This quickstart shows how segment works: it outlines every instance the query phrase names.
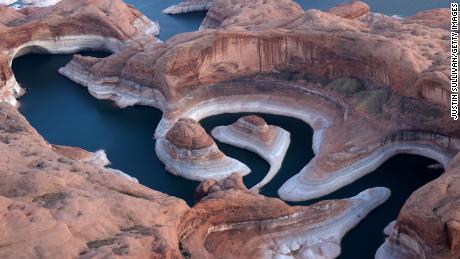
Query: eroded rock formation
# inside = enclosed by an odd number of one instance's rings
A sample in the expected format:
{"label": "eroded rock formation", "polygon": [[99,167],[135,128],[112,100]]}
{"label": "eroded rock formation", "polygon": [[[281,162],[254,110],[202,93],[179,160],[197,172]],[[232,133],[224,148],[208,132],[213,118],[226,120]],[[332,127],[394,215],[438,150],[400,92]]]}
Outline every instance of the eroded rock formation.
{"label": "eroded rock formation", "polygon": [[212,5],[214,1],[215,0],[186,0],[178,4],[174,5],[173,5],[163,10],[163,13],[170,14],[176,14],[192,12],[201,11],[205,11],[209,9]]}
{"label": "eroded rock formation", "polygon": [[369,14],[370,10],[370,7],[365,3],[361,1],[356,0],[352,0],[350,3],[342,4],[332,8],[327,11],[330,13],[344,18],[351,19],[356,19],[368,14]]}
{"label": "eroded rock formation", "polygon": [[[315,158],[297,175],[286,183],[278,192],[283,199],[296,201],[320,197],[350,183],[375,169],[388,158],[398,153],[415,153],[433,158],[445,165],[459,149],[459,126],[449,118],[446,95],[448,87],[448,45],[444,39],[450,34],[442,28],[427,27],[422,21],[426,14],[417,19],[403,19],[362,12],[358,15],[346,15],[364,4],[355,1],[349,6],[341,6],[328,13],[315,10],[301,11],[293,17],[284,15],[279,19],[272,19],[263,12],[256,20],[261,22],[247,28],[243,26],[255,9],[247,7],[260,1],[241,2],[242,7],[218,23],[220,29],[179,35],[164,44],[157,44],[141,49],[130,48],[111,57],[90,62],[78,57],[63,69],[70,78],[87,86],[91,92],[104,88],[104,94],[98,97],[114,99],[120,106],[126,106],[125,98],[131,100],[130,104],[147,104],[160,108],[165,114],[156,132],[156,138],[160,141],[179,118],[190,118],[198,121],[206,116],[227,112],[265,112],[296,117],[310,124],[315,131],[314,144]],[[385,140],[392,135],[418,131],[429,134],[434,138],[390,143]],[[219,4],[232,11],[236,8],[225,0],[215,2],[209,11],[208,18]],[[105,74],[114,75],[114,66],[119,72],[114,83]],[[276,6],[279,2],[267,1],[264,6]],[[436,142],[437,135],[445,137],[441,143]],[[77,66],[84,67],[83,71],[72,69]],[[430,95],[425,95],[423,89],[429,89]],[[286,9],[277,8],[282,15]],[[85,76],[91,70],[90,77]]]}
{"label": "eroded rock formation", "polygon": [[[388,198],[389,190],[382,188],[370,189],[351,199],[324,202],[308,207],[290,207],[278,199],[268,198],[248,192],[238,173],[220,181],[209,180],[201,184],[197,193],[199,202],[192,210],[181,200],[155,191],[115,174],[101,165],[106,163],[103,154],[97,155],[79,148],[51,145],[45,141],[11,105],[0,102],[0,205],[0,258],[32,258],[56,256],[74,258],[114,257],[133,258],[179,258],[189,253],[194,256],[215,254],[223,256],[241,254],[247,258],[248,246],[237,247],[250,239],[252,244],[266,245],[268,251],[258,250],[254,255],[271,251],[273,255],[294,252],[314,256],[321,252],[331,259],[340,252],[339,244],[341,237],[370,211]],[[222,238],[228,237],[227,225],[240,233],[231,239],[235,243],[221,253],[222,246],[231,245],[229,240],[221,244]],[[332,228],[334,234],[313,231],[324,226]],[[328,241],[312,243],[312,233]],[[272,244],[266,241],[273,234],[280,243]],[[208,235],[202,236],[205,229],[211,230]],[[253,227],[263,225],[263,229],[258,230]],[[197,243],[202,248],[190,246]]]}
{"label": "eroded rock formation", "polygon": [[49,7],[39,8],[27,8],[16,10],[4,6],[0,6],[0,37],[1,41],[0,46],[1,53],[0,58],[0,101],[5,101],[14,105],[17,103],[15,98],[23,92],[17,83],[11,70],[11,63],[14,58],[30,53],[72,53],[82,50],[99,50],[117,52],[129,46],[135,45],[139,46],[146,42],[153,42],[157,41],[153,36],[159,33],[159,25],[151,21],[136,9],[127,5],[120,0],[65,0]]}
{"label": "eroded rock formation", "polygon": [[[427,11],[404,19],[371,13],[365,4],[356,1],[324,12],[316,10],[296,11],[291,15],[283,15],[287,9],[273,10],[268,6],[279,6],[277,1],[240,1],[238,5],[225,0],[218,0],[212,5],[200,32],[179,35],[164,43],[141,49],[131,49],[109,58],[101,59],[69,78],[76,80],[82,73],[93,72],[81,83],[90,89],[105,89],[105,95],[98,97],[111,99],[125,107],[124,97],[132,100],[129,104],[147,104],[160,108],[165,114],[155,134],[160,141],[179,118],[201,119],[208,116],[226,112],[262,112],[285,115],[298,118],[310,124],[314,128],[313,147],[316,156],[301,172],[285,183],[278,192],[283,199],[297,201],[319,197],[350,183],[375,169],[388,158],[399,153],[411,153],[431,157],[446,167],[459,149],[460,125],[449,118],[449,65],[448,22],[446,9]],[[106,73],[111,73],[110,64],[118,64],[117,82],[109,84],[103,82]],[[429,232],[444,233],[439,229],[425,229],[427,236],[408,231],[411,238],[422,236],[420,244],[431,244]],[[451,193],[440,193],[440,200],[450,200]],[[84,62],[76,58],[66,69]],[[256,8],[248,8],[255,5],[261,8],[260,16]],[[426,204],[426,210],[434,209],[432,204]],[[452,230],[449,235],[455,240],[456,233]],[[450,229],[455,229],[455,223],[449,223]],[[444,186],[435,182],[433,186]],[[457,209],[449,207],[455,214]]]}
{"label": "eroded rock formation", "polygon": [[225,156],[218,148],[213,140],[201,126],[199,123],[191,119],[179,119],[168,132],[165,138],[157,139],[156,150],[159,159],[165,164],[165,169],[169,172],[193,180],[202,181],[208,179],[221,179],[226,177],[237,171],[243,176],[248,174],[250,170],[246,165],[232,158]]}
{"label": "eroded rock formation", "polygon": [[290,133],[279,127],[267,124],[263,118],[253,115],[241,117],[235,124],[227,126],[219,126],[212,130],[213,137],[222,142],[252,151],[258,154],[270,164],[270,170],[264,178],[263,180],[250,189],[256,192],[270,181],[276,174],[280,168],[285,156],[290,143]]}
{"label": "eroded rock formation", "polygon": [[[22,91],[15,81],[10,66],[12,58],[32,52],[66,53],[84,49],[104,49],[117,53],[106,58],[76,57],[59,72],[86,87],[97,98],[114,100],[121,107],[138,104],[156,106],[165,113],[155,133],[157,154],[171,171],[183,174],[196,169],[194,176],[213,171],[221,174],[222,168],[233,168],[212,140],[196,122],[205,117],[226,112],[263,112],[296,117],[310,124],[314,130],[313,147],[316,156],[301,172],[284,184],[278,193],[286,200],[303,200],[318,197],[331,192],[370,172],[396,153],[414,153],[434,158],[448,170],[443,176],[414,193],[404,207],[389,238],[378,254],[393,257],[400,255],[445,258],[458,257],[458,206],[455,174],[460,166],[453,157],[459,150],[460,125],[449,118],[448,19],[442,18],[449,10],[429,11],[404,19],[371,13],[363,3],[355,2],[323,12],[316,10],[302,11],[294,2],[269,0],[214,1],[210,9],[201,31],[179,35],[162,44],[153,37],[158,27],[133,8],[115,0],[65,0],[53,7],[16,10],[0,7],[0,36],[2,47],[0,83],[0,100],[15,104],[14,97]],[[148,189],[105,167],[107,161],[101,151],[93,154],[74,148],[49,146],[11,106],[0,104],[0,205],[2,209],[0,255],[12,254],[16,257],[48,257],[52,255],[102,257],[117,255],[128,257],[171,257],[190,254],[199,257],[211,257],[215,255],[248,256],[318,256],[335,257],[339,252],[339,239],[366,214],[388,197],[388,191],[382,188],[372,189],[347,200],[327,201],[308,207],[290,207],[280,201],[248,192],[238,179],[212,180],[203,183],[197,196],[201,201],[191,210],[181,201]],[[223,178],[233,171],[229,169],[223,175],[209,174],[205,177]],[[323,242],[315,243],[308,237],[319,237]],[[318,231],[318,225],[332,231]],[[191,10],[196,7],[186,7],[178,10]]]}
{"label": "eroded rock formation", "polygon": [[112,173],[110,169],[101,166],[100,159],[92,160],[93,154],[77,148],[50,145],[34,130],[15,108],[8,104],[0,103],[0,258],[48,258],[57,256],[61,258],[122,256],[128,258],[143,258],[150,257],[169,258],[180,255],[176,231],[181,215],[189,209],[185,202],[177,198],[170,197]]}
{"label": "eroded rock formation", "polygon": [[449,163],[445,173],[437,179],[427,184],[418,190],[414,192],[406,202],[395,224],[389,233],[389,237],[386,241],[379,249],[376,255],[377,259],[390,258],[460,258],[460,182],[458,176],[460,172],[460,153]]}
{"label": "eroded rock formation", "polygon": [[278,199],[268,198],[248,191],[242,183],[241,175],[235,174],[230,177],[219,182],[211,181],[202,183],[198,189],[200,196],[204,196],[198,204],[183,216],[182,223],[179,227],[181,248],[182,255],[194,258],[234,258],[238,257],[251,258],[277,258],[281,257],[296,258],[334,258],[340,254],[340,241],[344,234],[354,226],[374,208],[385,201],[390,196],[390,191],[385,188],[377,188],[369,189],[349,199],[329,201],[323,201],[307,207],[302,206],[291,207]]}

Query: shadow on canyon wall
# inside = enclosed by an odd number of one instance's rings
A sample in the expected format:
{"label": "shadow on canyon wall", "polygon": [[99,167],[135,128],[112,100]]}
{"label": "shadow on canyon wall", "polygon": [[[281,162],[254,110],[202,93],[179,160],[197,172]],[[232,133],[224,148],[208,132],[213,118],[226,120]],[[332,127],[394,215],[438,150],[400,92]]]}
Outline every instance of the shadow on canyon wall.
{"label": "shadow on canyon wall", "polygon": [[[164,171],[164,167],[155,155],[153,135],[157,124],[161,118],[161,111],[150,107],[132,107],[124,109],[118,109],[109,101],[96,100],[82,87],[59,75],[56,70],[70,61],[72,55],[39,55],[33,54],[17,58],[13,63],[13,69],[19,83],[27,90],[27,94],[20,98],[21,105],[20,110],[29,121],[50,143],[82,147],[91,151],[102,149],[106,150],[113,167],[122,170],[136,178],[143,184],[151,188],[186,200],[190,205],[194,205],[193,194],[197,183],[170,174]],[[342,254],[339,258],[371,258],[384,239],[382,230],[388,223],[396,218],[404,202],[414,190],[439,176],[442,170],[428,168],[434,161],[423,157],[408,155],[399,155],[389,160],[374,172],[320,200],[351,197],[365,189],[378,186],[385,186],[393,191],[392,197],[383,205],[375,210],[343,239]],[[293,118],[257,113],[270,124],[279,126],[291,132],[291,144],[280,172],[267,186],[262,189],[262,194],[272,197],[277,197],[277,189],[288,179],[300,171],[313,156],[312,145],[312,129],[302,121]],[[268,163],[254,153],[217,142],[223,152],[247,164],[254,171],[244,179],[249,188],[261,180],[269,168]],[[231,124],[246,113],[224,114],[205,118],[200,122],[209,133],[215,126]],[[96,56],[103,56],[108,54],[97,52],[88,52],[82,54]],[[311,204],[318,200],[291,204]]]}

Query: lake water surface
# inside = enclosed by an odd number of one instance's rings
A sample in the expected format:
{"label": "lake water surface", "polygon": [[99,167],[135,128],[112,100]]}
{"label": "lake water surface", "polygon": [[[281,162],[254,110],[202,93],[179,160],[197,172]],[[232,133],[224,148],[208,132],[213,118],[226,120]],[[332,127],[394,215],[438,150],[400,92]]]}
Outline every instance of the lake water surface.
{"label": "lake water surface", "polygon": [[[14,72],[19,83],[27,90],[27,94],[20,98],[21,105],[20,110],[30,122],[50,143],[63,145],[78,146],[91,151],[105,149],[113,167],[121,170],[138,179],[142,184],[159,191],[182,198],[192,205],[194,190],[198,183],[174,176],[164,171],[164,167],[157,158],[154,152],[154,131],[161,117],[161,111],[150,107],[132,107],[124,109],[118,109],[109,101],[96,100],[82,87],[59,75],[56,70],[71,60],[71,55],[28,55],[17,59],[13,63]],[[429,169],[426,167],[435,161],[416,156],[402,155],[391,159],[373,173],[322,199],[343,198],[353,196],[365,189],[377,186],[384,186],[393,190],[390,200],[375,210],[343,239],[341,258],[372,258],[377,248],[384,240],[382,230],[388,223],[396,218],[404,202],[414,190],[437,177],[442,171]],[[313,157],[312,146],[312,131],[309,126],[298,120],[281,116],[258,114],[266,119],[269,124],[277,125],[291,132],[291,145],[279,174],[262,190],[262,194],[273,197],[277,196],[276,190],[288,179],[300,171],[305,164]],[[179,1],[163,0],[132,0],[126,1],[134,5],[149,17],[160,22],[161,30],[160,39],[165,40],[178,33],[197,30],[201,21],[206,16],[204,12],[184,15],[170,16],[162,14],[161,10]],[[432,1],[416,0],[396,1],[368,0],[374,11],[394,15],[411,15],[418,11],[431,8],[449,6],[449,1]],[[251,168],[252,173],[243,180],[249,187],[261,180],[270,167],[265,161],[253,153],[221,143],[217,143],[224,153],[245,163]],[[231,124],[244,114],[224,114],[207,118],[200,122],[209,133],[215,126]],[[342,1],[306,0],[298,2],[305,8],[327,9]],[[99,56],[106,54],[90,52],[85,55]],[[314,201],[297,204],[307,205]]]}

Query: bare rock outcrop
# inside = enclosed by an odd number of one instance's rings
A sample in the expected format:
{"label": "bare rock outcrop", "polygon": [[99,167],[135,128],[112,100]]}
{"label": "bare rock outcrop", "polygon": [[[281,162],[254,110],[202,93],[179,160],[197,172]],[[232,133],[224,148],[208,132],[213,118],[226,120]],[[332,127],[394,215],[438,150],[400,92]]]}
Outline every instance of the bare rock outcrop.
{"label": "bare rock outcrop", "polygon": [[427,184],[412,194],[403,207],[399,216],[386,241],[379,249],[376,255],[377,259],[390,258],[458,258],[460,254],[460,183],[458,176],[460,172],[460,153],[451,162],[447,168],[445,173],[437,179]]}
{"label": "bare rock outcrop", "polygon": [[226,156],[220,151],[213,140],[201,126],[199,123],[191,119],[179,119],[169,130],[164,138],[157,139],[156,146],[156,151],[159,158],[165,165],[166,170],[171,173],[193,180],[202,181],[208,179],[221,179],[226,177],[235,172],[240,172],[243,176],[251,172],[247,166],[236,160]]}
{"label": "bare rock outcrop", "polygon": [[235,124],[227,126],[220,126],[213,129],[212,132],[213,137],[222,142],[253,151],[258,154],[270,164],[270,170],[261,182],[260,182],[250,189],[256,192],[269,182],[276,174],[280,168],[290,143],[290,133],[279,127],[267,124],[263,118],[252,115],[241,117]]}
{"label": "bare rock outcrop", "polygon": [[115,257],[136,258],[147,257],[170,258],[180,255],[176,231],[181,215],[189,209],[185,202],[150,189],[112,173],[106,168],[87,160],[93,154],[77,148],[49,145],[10,104],[0,103],[0,212],[0,258],[26,258],[53,257],[57,255],[62,258],[91,257]]}
{"label": "bare rock outcrop", "polygon": [[64,0],[52,6],[41,8],[28,8],[16,10],[4,6],[0,7],[0,37],[1,41],[0,46],[1,51],[0,60],[0,101],[5,101],[14,105],[17,103],[15,97],[21,94],[22,90],[17,83],[11,70],[11,63],[14,58],[30,53],[72,53],[82,50],[101,50],[113,52],[117,52],[128,46],[144,44],[148,42],[154,42],[158,40],[153,36],[159,34],[159,25],[153,22],[133,7],[126,4],[120,0]]}
{"label": "bare rock outcrop", "polygon": [[286,19],[303,14],[304,12],[298,4],[290,0],[281,0],[277,1],[271,0],[258,0],[248,1],[241,5],[241,1],[229,0],[218,0],[213,3],[201,25],[199,30],[224,28],[234,30],[251,30],[251,28],[269,24],[272,21],[277,21]]}
{"label": "bare rock outcrop", "polygon": [[334,258],[340,254],[340,240],[347,231],[360,222],[363,217],[386,200],[391,192],[385,188],[375,188],[366,190],[352,198],[340,200],[323,201],[307,207],[302,206],[292,207],[277,199],[269,198],[250,192],[245,188],[239,174],[234,174],[229,177],[218,182],[208,181],[202,183],[198,189],[203,197],[200,202],[184,215],[179,229],[180,237],[180,244],[182,255],[194,258],[213,258],[217,257],[228,258],[242,257],[247,258],[273,258],[291,256],[305,258]]}
{"label": "bare rock outcrop", "polygon": [[[31,52],[65,53],[84,49],[108,49],[118,53],[101,59],[77,56],[60,73],[85,86],[97,98],[114,100],[121,107],[139,104],[155,106],[165,113],[155,133],[157,153],[170,171],[188,177],[221,179],[235,172],[243,173],[248,170],[238,162],[224,156],[196,121],[208,116],[228,112],[264,112],[295,117],[311,125],[314,130],[313,145],[315,156],[303,170],[284,184],[278,192],[283,199],[297,201],[315,198],[331,192],[371,172],[392,155],[403,153],[420,154],[434,159],[448,169],[443,176],[415,192],[403,208],[392,233],[380,252],[394,257],[400,254],[443,258],[458,257],[457,177],[458,159],[453,159],[460,149],[460,125],[449,117],[449,33],[446,26],[445,9],[426,12],[404,19],[367,12],[363,5],[356,2],[324,12],[317,10],[299,11],[294,2],[267,0],[215,1],[207,19],[202,31],[178,35],[165,43],[157,43],[153,36],[144,36],[156,28],[133,8],[114,0],[75,1],[66,0],[49,8],[16,10],[2,8],[0,31],[4,51],[0,91],[1,99],[14,103],[14,92],[20,93],[9,66],[12,58]],[[368,212],[388,197],[388,191],[380,188],[367,191],[349,200],[323,202],[309,207],[290,207],[276,199],[269,199],[247,191],[238,184],[228,190],[216,180],[205,182],[197,196],[202,201],[189,212],[182,202],[147,189],[112,173],[102,165],[103,155],[100,151],[92,162],[72,161],[76,168],[54,166],[54,162],[65,155],[79,157],[85,153],[58,148],[57,153],[35,133],[24,124],[14,122],[14,108],[7,107],[10,111],[1,124],[0,163],[7,165],[2,170],[0,205],[8,211],[1,222],[7,222],[0,250],[26,257],[49,251],[59,253],[55,240],[66,240],[64,255],[74,256],[76,252],[101,257],[119,253],[134,257],[152,255],[152,248],[148,252],[137,242],[154,243],[154,256],[164,257],[191,254],[197,257],[283,255],[298,254],[314,257],[325,250],[327,258],[339,254],[339,239]],[[13,240],[30,232],[29,228],[17,228],[29,222],[29,211],[20,212],[23,204],[39,207],[39,225],[28,226],[38,233],[39,227],[49,226],[52,242],[45,243],[50,250],[26,250],[36,245],[34,236],[15,247]],[[68,206],[86,206],[82,213],[100,209],[106,224],[93,216],[78,222],[78,210],[72,210]],[[329,232],[311,230],[313,226],[325,227]],[[139,233],[139,224],[153,230]],[[331,241],[315,243],[308,236]],[[57,39],[65,48],[56,48]],[[178,232],[181,246],[177,245]],[[78,203],[88,200],[94,203]]]}
{"label": "bare rock outcrop", "polygon": [[[82,72],[76,71],[70,78],[78,82],[81,74],[91,70],[91,76],[82,83],[90,89],[106,89],[101,98],[120,99],[135,100],[129,104],[147,104],[160,108],[165,114],[156,131],[156,138],[161,140],[179,118],[190,118],[198,121],[207,116],[227,112],[265,112],[296,117],[311,125],[315,131],[313,148],[316,156],[300,173],[284,184],[279,193],[283,199],[296,201],[316,198],[331,192],[371,172],[390,157],[399,153],[413,153],[430,157],[445,165],[459,149],[459,127],[449,116],[446,90],[449,86],[446,74],[448,46],[444,39],[450,34],[447,30],[425,26],[420,20],[402,19],[370,13],[353,20],[319,10],[308,10],[292,17],[284,15],[277,20],[265,15],[258,17],[263,22],[245,29],[238,19],[225,20],[230,24],[217,29],[179,35],[164,44],[158,44],[142,49],[128,49],[87,67]],[[447,144],[435,142],[436,138],[386,144],[385,139],[397,133],[426,131],[433,136],[439,133],[447,139]],[[116,82],[103,83],[113,69],[111,64],[121,69]],[[241,12],[234,14],[244,22],[246,7],[259,1],[241,1]],[[227,5],[230,10],[234,7],[224,0],[218,0],[215,5]],[[72,63],[81,62],[77,58]],[[66,67],[71,71],[73,65]]]}
{"label": "bare rock outcrop", "polygon": [[206,11],[211,8],[214,2],[214,0],[186,0],[178,4],[170,6],[162,11],[164,12],[162,13],[169,14],[177,14],[193,12],[202,11]]}
{"label": "bare rock outcrop", "polygon": [[328,10],[329,13],[345,18],[350,19],[356,19],[368,14],[369,14],[370,10],[370,7],[365,3],[361,1],[357,0],[352,0],[350,3],[344,4],[339,5]]}

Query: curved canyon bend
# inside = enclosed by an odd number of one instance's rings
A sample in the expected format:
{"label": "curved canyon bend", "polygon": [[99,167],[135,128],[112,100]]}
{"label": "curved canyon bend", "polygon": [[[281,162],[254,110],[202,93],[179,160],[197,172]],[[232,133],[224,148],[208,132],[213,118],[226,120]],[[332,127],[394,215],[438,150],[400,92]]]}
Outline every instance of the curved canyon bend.
{"label": "curved canyon bend", "polygon": [[[344,1],[292,1],[226,0],[187,0],[180,6],[178,1],[126,0],[145,15],[145,19],[134,11],[113,25],[103,22],[102,37],[114,30],[121,34],[104,43],[68,51],[57,44],[54,51],[26,46],[13,55],[12,72],[23,93],[6,97],[26,119],[21,117],[10,104],[0,107],[0,159],[8,173],[0,183],[0,209],[5,211],[0,228],[0,257],[48,257],[58,253],[64,257],[197,258],[336,258],[455,258],[460,255],[460,219],[457,214],[460,193],[448,189],[459,184],[454,174],[459,171],[460,125],[447,119],[443,91],[445,56],[435,53],[445,32],[443,20],[430,14],[417,12],[449,6],[447,1],[415,1],[401,4],[395,1],[367,1],[372,13],[359,1],[333,8]],[[353,60],[340,42],[332,43],[326,31],[344,31],[333,35],[345,44],[367,44],[363,55]],[[390,67],[400,57],[377,53],[374,60],[363,57],[376,46],[401,50],[405,63],[399,67]],[[108,16],[115,15],[117,6],[124,6],[120,0],[97,0],[98,7]],[[19,243],[22,231],[12,234],[17,227],[36,233],[44,230],[50,233],[40,244],[34,236]],[[397,37],[398,31],[411,31],[411,36],[430,35],[433,44],[427,47],[417,38]],[[425,60],[415,65],[407,46],[413,42]],[[340,67],[321,67],[322,55],[330,55]],[[302,33],[327,47],[316,51],[306,50],[311,43]],[[370,62],[362,67],[344,69],[354,62]],[[428,212],[440,217],[431,227]],[[16,168],[18,157],[26,157],[28,162]],[[377,33],[399,42],[375,39]],[[238,43],[248,49],[238,58]],[[408,69],[408,74],[392,76],[399,70]],[[300,17],[290,20],[282,16],[287,13]],[[78,0],[76,5],[88,5],[90,0]],[[133,23],[133,29],[124,26],[124,19]],[[161,29],[159,35],[155,31],[156,21]],[[418,25],[428,21],[436,26]],[[421,212],[414,209],[424,203]],[[192,12],[193,8],[210,9]]]}

